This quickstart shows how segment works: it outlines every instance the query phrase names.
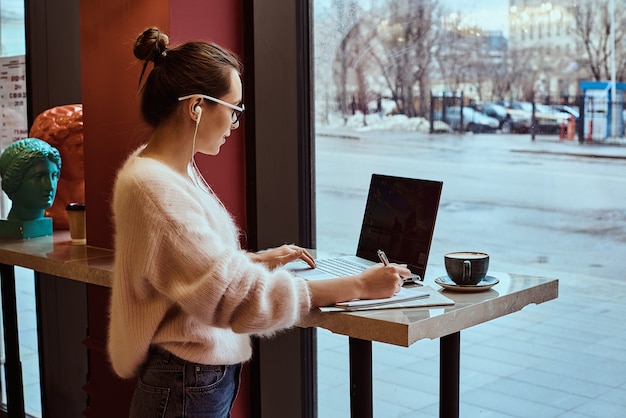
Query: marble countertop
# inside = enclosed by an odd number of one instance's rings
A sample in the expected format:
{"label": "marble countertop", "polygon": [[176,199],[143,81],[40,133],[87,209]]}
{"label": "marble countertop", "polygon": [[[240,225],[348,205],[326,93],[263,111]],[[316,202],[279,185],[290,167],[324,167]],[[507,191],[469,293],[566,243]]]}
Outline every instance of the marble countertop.
{"label": "marble countertop", "polygon": [[86,283],[110,287],[112,282],[111,275],[113,264],[113,251],[86,245],[73,245],[68,231],[55,231],[54,235],[21,240],[0,238],[0,263],[24,267],[39,272],[79,281]]}

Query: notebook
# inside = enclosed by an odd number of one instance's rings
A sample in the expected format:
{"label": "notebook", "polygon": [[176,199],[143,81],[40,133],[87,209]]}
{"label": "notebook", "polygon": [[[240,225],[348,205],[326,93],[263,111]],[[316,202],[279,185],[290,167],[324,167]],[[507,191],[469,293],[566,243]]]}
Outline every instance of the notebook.
{"label": "notebook", "polygon": [[369,311],[383,309],[398,309],[417,308],[442,306],[453,305],[455,304],[454,300],[448,298],[438,291],[428,286],[403,288],[401,292],[389,298],[374,300],[354,300],[335,304],[331,306],[323,307],[318,308],[323,312],[344,312]]}
{"label": "notebook", "polygon": [[[316,260],[317,268],[313,269],[301,261],[288,264],[287,268],[302,278],[312,280],[353,275],[379,262],[377,251],[383,249],[390,263],[406,264],[413,274],[413,279],[420,281],[424,279],[438,211],[443,182],[429,180],[408,178],[377,174],[372,174],[357,248],[356,255]],[[331,267],[338,264],[347,265],[353,269],[341,272]]]}

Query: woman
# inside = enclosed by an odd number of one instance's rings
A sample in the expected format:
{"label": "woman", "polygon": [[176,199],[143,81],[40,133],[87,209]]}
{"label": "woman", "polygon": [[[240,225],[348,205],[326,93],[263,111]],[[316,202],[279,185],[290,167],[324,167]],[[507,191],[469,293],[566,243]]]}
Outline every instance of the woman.
{"label": "woman", "polygon": [[188,42],[168,50],[168,37],[155,28],[149,28],[139,35],[134,47],[135,56],[144,62],[140,83],[148,62],[155,64],[140,90],[142,116],[153,129],[147,144],[133,153],[118,174],[114,190],[113,209],[115,224],[115,263],[110,316],[109,352],[114,370],[122,377],[139,377],[131,408],[131,417],[228,417],[238,389],[241,364],[251,357],[250,335],[268,336],[298,323],[313,308],[351,299],[388,297],[394,294],[410,271],[402,266],[378,264],[358,276],[308,283],[279,267],[298,258],[314,267],[314,261],[308,252],[292,244],[256,254],[248,253],[240,248],[238,231],[230,215],[196,169],[193,158],[196,152],[216,156],[233,129],[237,129],[243,109],[240,63],[233,55],[216,45],[205,42]]}

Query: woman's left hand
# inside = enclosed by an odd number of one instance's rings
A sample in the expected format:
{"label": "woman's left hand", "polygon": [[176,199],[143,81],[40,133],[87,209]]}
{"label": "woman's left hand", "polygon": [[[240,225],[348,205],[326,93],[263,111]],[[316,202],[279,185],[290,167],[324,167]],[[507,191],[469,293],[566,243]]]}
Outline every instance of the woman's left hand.
{"label": "woman's left hand", "polygon": [[301,259],[314,269],[315,265],[313,256],[306,250],[295,245],[287,244],[263,252],[251,254],[250,255],[253,261],[265,264],[269,269],[273,269],[299,259]]}

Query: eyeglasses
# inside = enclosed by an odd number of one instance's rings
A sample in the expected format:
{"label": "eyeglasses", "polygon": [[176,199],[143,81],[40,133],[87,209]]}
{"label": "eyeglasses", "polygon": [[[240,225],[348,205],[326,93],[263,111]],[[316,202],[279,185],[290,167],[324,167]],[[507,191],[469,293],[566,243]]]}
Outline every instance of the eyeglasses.
{"label": "eyeglasses", "polygon": [[211,96],[200,94],[195,94],[191,95],[183,96],[178,98],[178,101],[186,100],[198,95],[203,98],[228,107],[234,110],[231,115],[231,124],[234,125],[238,123],[243,112],[244,112],[245,108],[243,103],[238,106],[232,104],[216,98]]}

